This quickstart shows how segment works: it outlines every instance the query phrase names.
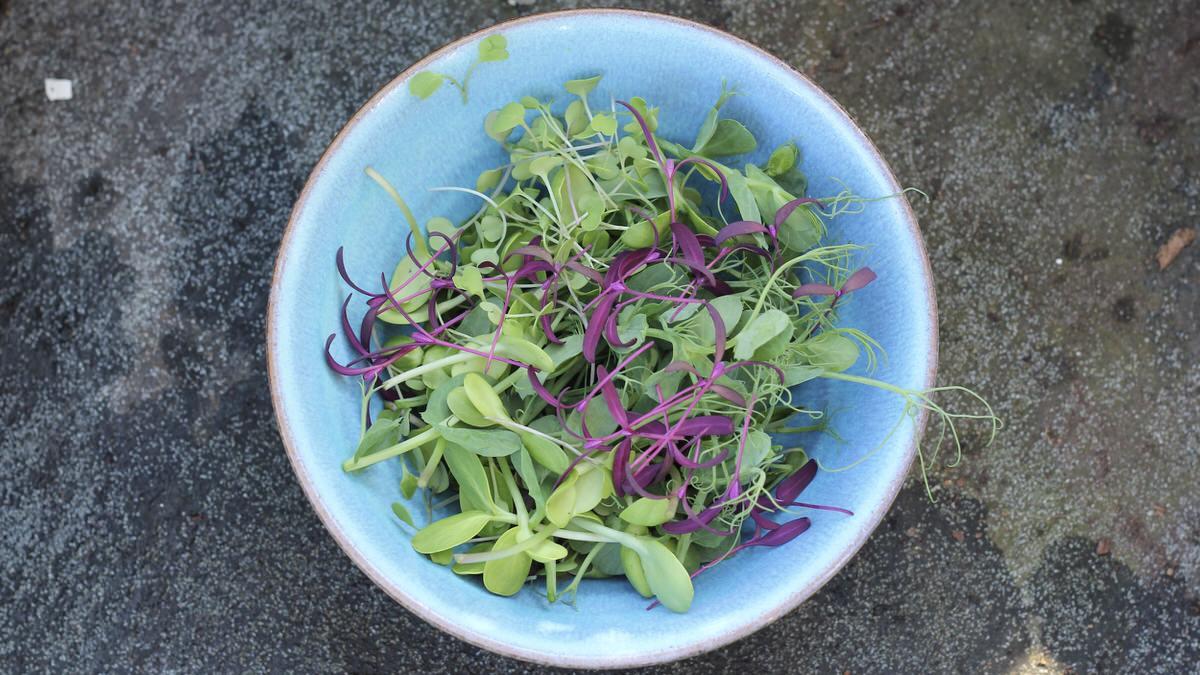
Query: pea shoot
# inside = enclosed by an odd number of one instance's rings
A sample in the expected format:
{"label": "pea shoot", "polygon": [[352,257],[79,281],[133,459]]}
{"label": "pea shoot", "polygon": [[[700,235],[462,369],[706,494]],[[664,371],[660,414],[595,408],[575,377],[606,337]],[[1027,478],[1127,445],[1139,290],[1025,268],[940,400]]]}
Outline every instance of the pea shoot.
{"label": "pea shoot", "polygon": [[[482,130],[508,154],[508,162],[484,169],[473,187],[441,187],[477,197],[480,209],[458,224],[437,216],[421,226],[396,189],[370,167],[366,173],[396,201],[409,227],[407,252],[389,277],[361,286],[350,278],[339,249],[336,266],[352,293],[342,306],[341,332],[355,356],[348,364],[333,359],[331,334],[324,347],[330,368],[363,384],[362,440],[343,466],[352,473],[393,458],[404,463],[400,492],[408,499],[423,491],[428,511],[455,504],[458,512],[415,530],[412,548],[463,576],[479,576],[489,592],[511,596],[539,578],[548,600],[572,602],[584,577],[626,577],[634,591],[674,612],[688,611],[694,597],[693,578],[748,547],[785,545],[814,525],[805,512],[823,510],[854,516],[844,508],[801,500],[820,467],[801,448],[778,442],[778,433],[829,429],[819,401],[799,401],[795,385],[822,377],[880,388],[903,398],[906,417],[928,409],[943,423],[930,455],[920,454],[923,475],[946,435],[960,454],[957,421],[982,419],[995,433],[1000,423],[982,398],[960,387],[911,392],[847,370],[861,361],[872,367],[881,348],[868,335],[839,323],[838,309],[878,281],[872,269],[855,264],[861,246],[822,244],[829,220],[864,203],[849,192],[822,199],[807,197],[799,146],[790,142],[774,150],[764,166],[728,164],[758,146],[749,128],[720,114],[733,91],[723,90],[689,148],[655,136],[661,111],[642,98],[596,105],[596,77],[566,82],[571,101],[561,116],[547,102],[526,96],[487,115]],[[933,401],[936,393],[963,391],[982,405],[981,414],[951,413]],[[354,326],[347,311],[355,293],[365,299],[365,317]],[[480,52],[480,62],[503,59],[504,43],[494,41]],[[413,515],[399,501],[392,509],[411,528]],[[372,421],[370,402],[378,396],[384,408]],[[432,74],[413,93],[432,93]]]}

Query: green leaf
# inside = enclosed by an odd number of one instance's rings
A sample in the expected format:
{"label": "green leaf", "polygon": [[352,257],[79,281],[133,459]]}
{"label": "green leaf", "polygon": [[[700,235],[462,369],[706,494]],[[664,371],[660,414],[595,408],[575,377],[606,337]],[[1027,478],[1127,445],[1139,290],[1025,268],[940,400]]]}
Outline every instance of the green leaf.
{"label": "green leaf", "polygon": [[794,332],[794,324],[789,321],[784,330],[769,340],[757,349],[752,356],[753,360],[762,361],[770,361],[785,353],[790,346]]}
{"label": "green leaf", "polygon": [[492,119],[489,134],[492,135],[504,134],[505,136],[512,130],[524,122],[525,109],[521,104],[513,102],[507,104],[498,111],[496,116]]}
{"label": "green leaf", "polygon": [[575,201],[578,209],[586,214],[580,223],[581,229],[585,231],[591,231],[596,229],[601,223],[605,210],[605,204],[602,198],[593,191],[586,192]]}
{"label": "green leaf", "polygon": [[784,386],[791,387],[818,377],[823,372],[823,368],[812,366],[789,366],[784,369]]}
{"label": "green leaf", "polygon": [[643,550],[638,553],[648,586],[660,602],[671,611],[682,613],[689,609],[693,599],[694,591],[688,571],[669,549],[659,541],[642,537],[639,541],[643,544]]}
{"label": "green leaf", "polygon": [[437,552],[429,555],[431,561],[438,565],[447,566],[451,565],[453,558],[453,552],[450,548],[446,550]]}
{"label": "green leaf", "polygon": [[428,71],[422,71],[417,73],[409,80],[408,85],[410,93],[423,100],[427,98],[435,92],[442,84],[444,80],[444,76],[440,74]]}
{"label": "green leaf", "polygon": [[477,511],[468,511],[436,521],[417,532],[411,542],[413,549],[424,554],[430,554],[451,549],[475,537],[492,519],[488,513]]}
{"label": "green leaf", "polygon": [[719,110],[715,107],[709,109],[703,122],[698,132],[692,148],[692,152],[699,153],[712,137],[717,127]]}
{"label": "green leaf", "polygon": [[645,158],[649,155],[649,151],[646,147],[630,136],[624,136],[617,142],[618,154],[623,159],[641,159]]}
{"label": "green leaf", "polygon": [[514,469],[524,485],[525,491],[533,500],[537,508],[542,508],[546,500],[532,459],[529,451],[526,446],[518,452],[510,456]]}
{"label": "green leaf", "polygon": [[501,337],[497,345],[497,353],[505,357],[528,364],[539,370],[544,376],[555,371],[555,361],[541,348],[527,340],[513,336],[506,335]]}
{"label": "green leaf", "polygon": [[489,322],[489,328],[500,324],[504,314],[502,309],[497,305],[490,301],[486,301],[479,304],[478,308],[485,314]]}
{"label": "green leaf", "polygon": [[588,401],[584,416],[584,421],[590,436],[605,436],[615,431],[618,425],[611,412],[600,395]]}
{"label": "green leaf", "polygon": [[[798,252],[804,252],[815,246],[823,235],[824,227],[820,219],[810,205],[803,205],[793,211],[779,229],[779,241],[788,249]],[[778,209],[795,198],[793,194],[786,191],[772,178],[752,163],[745,166],[748,188],[754,197],[762,218],[762,222],[773,222]]]}
{"label": "green leaf", "polygon": [[855,341],[838,333],[829,331],[821,333],[802,344],[800,352],[807,357],[810,365],[837,372],[846,370],[853,366],[859,355],[859,347]]}
{"label": "green leaf", "polygon": [[[669,211],[665,211],[654,217],[654,224],[639,216],[635,220],[621,236],[621,240],[630,248],[642,248],[652,246],[655,240],[655,231],[657,229],[660,241],[666,236],[666,231],[669,226]],[[663,266],[655,265],[642,270],[629,279],[627,283],[632,289],[645,291],[649,289],[633,286],[640,277],[650,274],[664,274],[668,279],[671,275],[670,271]]]}
{"label": "green leaf", "polygon": [[393,417],[386,417],[380,416],[362,436],[353,457],[358,459],[396,444],[401,441],[399,431],[400,421]]}
{"label": "green leaf", "polygon": [[544,563],[565,559],[569,553],[565,547],[551,540],[547,540],[530,549],[528,553],[529,557],[538,562]]}
{"label": "green leaf", "polygon": [[[486,134],[494,140],[500,143],[505,143],[511,129],[502,131],[497,128],[497,123],[500,113],[499,109],[488,112],[484,119],[484,130]],[[514,170],[514,177],[519,179]]]}
{"label": "green leaf", "polygon": [[540,176],[544,179],[555,169],[563,164],[563,158],[559,155],[555,154],[538,157],[531,161],[529,169],[533,175]]}
{"label": "green leaf", "polygon": [[575,483],[578,474],[573,473],[566,480],[555,489],[547,500],[546,509],[547,518],[557,526],[564,527],[568,524],[573,514],[576,501]]}
{"label": "green leaf", "polygon": [[439,423],[438,428],[440,433],[447,441],[460,445],[478,455],[488,457],[501,457],[510,455],[520,450],[521,446],[519,437],[513,432],[503,429],[472,429],[447,426]]}
{"label": "green leaf", "polygon": [[[632,107],[643,117],[649,130],[653,134],[657,128],[657,118],[658,108],[649,108],[645,100],[640,97],[633,97],[629,102]],[[628,133],[633,134],[635,139],[643,139],[644,137],[642,130],[636,119],[633,119],[622,128]]]}
{"label": "green leaf", "polygon": [[726,537],[720,534],[716,534],[706,529],[699,529],[692,533],[692,537],[691,541],[694,546],[699,546],[707,548],[716,548],[726,543]]}
{"label": "green leaf", "polygon": [[469,312],[467,316],[456,328],[466,335],[476,335],[483,334],[489,331],[492,327],[487,318],[486,312],[481,307],[477,307]]}
{"label": "green leaf", "polygon": [[800,252],[807,251],[818,244],[824,232],[824,225],[815,211],[807,204],[796,209],[785,221],[779,229],[778,234],[781,244],[793,251]]}
{"label": "green leaf", "polygon": [[409,512],[405,506],[398,502],[393,502],[391,506],[394,514],[401,520],[411,526],[415,527],[413,520]]}
{"label": "green leaf", "polygon": [[494,426],[496,423],[485,418],[472,403],[464,387],[460,386],[451,391],[447,398],[447,404],[451,412],[460,420],[469,426],[482,428]]}
{"label": "green leaf", "polygon": [[486,263],[499,264],[499,254],[495,248],[481,248],[473,251],[470,257],[471,263],[478,265]]}
{"label": "green leaf", "polygon": [[[417,267],[408,256],[404,256],[397,265],[390,281],[390,287],[397,298],[413,294],[418,294],[412,299],[400,304],[410,315],[416,310],[424,308],[428,301],[428,295],[418,293],[429,288],[430,284],[430,277],[417,271]],[[392,324],[407,325],[407,320],[398,312],[393,309],[387,309],[378,315],[379,319]],[[415,320],[422,321],[423,317],[414,315]]]}
{"label": "green leaf", "polygon": [[498,186],[504,174],[504,170],[498,168],[485,171],[480,174],[476,181],[475,187],[476,191],[484,192]]}
{"label": "green leaf", "polygon": [[741,123],[731,119],[722,119],[717,122],[714,132],[698,153],[707,157],[717,157],[737,155],[751,152],[756,149],[757,144],[752,133]]}
{"label": "green leaf", "polygon": [[459,487],[460,503],[468,502],[482,510],[492,511],[495,507],[487,474],[479,457],[475,453],[452,442],[447,442],[444,447],[444,460]]}
{"label": "green leaf", "polygon": [[751,430],[746,438],[739,474],[739,480],[746,481],[754,472],[755,468],[759,467],[764,461],[773,455],[772,441],[769,435],[759,430]]}
{"label": "green leaf", "polygon": [[494,243],[500,240],[504,232],[504,223],[499,217],[491,215],[485,215],[478,223],[477,228],[482,239],[490,243]]}
{"label": "green leaf", "polygon": [[463,385],[467,398],[477,411],[486,418],[499,419],[508,419],[508,414],[506,408],[491,384],[481,376],[475,373],[469,373],[464,376]]}
{"label": "green leaf", "polygon": [[401,492],[405,499],[411,499],[418,487],[418,478],[408,471],[407,463],[402,466],[402,478],[400,484]]}
{"label": "green leaf", "polygon": [[581,474],[574,485],[575,497],[575,503],[572,509],[572,514],[580,514],[588,512],[595,508],[597,504],[612,493],[612,482],[607,470],[599,467],[593,467],[592,469]]}
{"label": "green leaf", "polygon": [[421,413],[421,417],[428,425],[436,425],[444,421],[451,413],[447,401],[449,394],[455,389],[462,385],[465,374],[461,374],[452,377],[437,386],[430,395],[425,410]]}
{"label": "green leaf", "polygon": [[731,195],[742,219],[752,221],[759,221],[761,217],[756,201],[746,178],[739,171],[733,170],[725,173]]}
{"label": "green leaf", "polygon": [[648,583],[638,554],[630,548],[621,546],[619,554],[625,576],[636,591],[646,599],[654,595]]}
{"label": "green leaf", "polygon": [[787,314],[777,309],[772,308],[766,311],[742,328],[736,339],[735,358],[739,360],[750,360],[758,348],[785,331],[791,326],[791,322]]}
{"label": "green leaf", "polygon": [[635,307],[631,305],[621,312],[618,319],[617,333],[622,342],[633,343],[628,349],[632,349],[644,341],[649,326],[645,314],[636,311]]}
{"label": "green leaf", "polygon": [[595,76],[590,78],[571,80],[567,81],[564,86],[566,91],[579,97],[584,98],[597,86],[601,79],[601,76]]}
{"label": "green leaf", "polygon": [[786,192],[790,194],[802,196],[806,194],[807,190],[807,176],[796,166],[780,175],[774,177],[778,185]]}
{"label": "green leaf", "polygon": [[[491,592],[503,596],[515,595],[522,588],[530,571],[532,560],[527,553],[521,552],[504,558],[487,561],[484,566],[483,577],[484,586]],[[518,541],[519,528],[514,527],[508,530],[497,539],[491,550],[500,551],[516,545]]]}
{"label": "green leaf", "polygon": [[478,50],[478,57],[480,62],[496,62],[506,60],[509,56],[505,46],[507,46],[506,39],[503,35],[495,34],[485,38],[479,43]]}
{"label": "green leaf", "polygon": [[[664,327],[691,319],[699,314],[707,314],[707,310],[703,309],[703,306],[698,303],[690,303],[679,307],[673,307],[661,313],[658,317],[660,322]],[[711,328],[711,316],[708,321]],[[706,342],[713,342],[709,338]]]}
{"label": "green leaf", "polygon": [[460,265],[457,270],[452,279],[456,286],[470,294],[480,298],[484,298],[484,290],[482,274],[478,268],[473,265]]}
{"label": "green leaf", "polygon": [[559,474],[567,468],[569,461],[563,449],[555,443],[534,434],[525,433],[520,435],[523,444],[530,455],[538,464],[554,472]]}
{"label": "green leaf", "polygon": [[440,233],[449,237],[453,235],[458,229],[455,224],[446,217],[436,216],[429,219],[426,224],[426,231],[429,236],[435,233]]}
{"label": "green leaf", "polygon": [[[727,295],[712,299],[710,303],[721,319],[726,333],[726,337],[732,337],[743,312],[742,299],[736,295]],[[701,308],[696,312],[692,327],[697,338],[707,345],[711,346],[715,344],[716,337],[715,326],[710,313],[707,309]]]}
{"label": "green leaf", "polygon": [[568,135],[575,136],[583,132],[588,126],[590,121],[585,108],[581,101],[577,100],[571,102],[567,107],[564,114]]}
{"label": "green leaf", "polygon": [[789,142],[780,146],[773,151],[768,160],[765,167],[765,173],[770,176],[774,177],[779,176],[791,170],[796,164],[798,157],[798,149],[794,142]]}
{"label": "green leaf", "polygon": [[620,519],[631,524],[651,527],[660,525],[670,520],[675,515],[677,503],[675,499],[652,499],[643,497],[635,501],[619,514]]}
{"label": "green leaf", "polygon": [[593,115],[590,125],[592,130],[605,136],[613,136],[616,132],[616,120],[611,114],[605,113],[598,113]]}

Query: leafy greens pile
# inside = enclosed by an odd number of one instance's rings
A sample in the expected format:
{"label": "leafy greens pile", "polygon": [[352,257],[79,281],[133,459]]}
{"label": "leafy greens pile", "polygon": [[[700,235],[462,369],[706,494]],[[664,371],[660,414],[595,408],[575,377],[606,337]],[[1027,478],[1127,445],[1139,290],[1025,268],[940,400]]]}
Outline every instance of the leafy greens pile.
{"label": "leafy greens pile", "polygon": [[[347,285],[366,298],[366,313],[356,331],[347,316],[351,295],[342,306],[342,329],[356,357],[344,365],[325,352],[331,368],[362,381],[364,435],[344,470],[358,471],[386,459],[407,457],[400,489],[407,499],[424,487],[430,511],[458,502],[459,512],[421,527],[411,539],[415,550],[463,575],[480,575],[489,592],[510,596],[541,575],[548,600],[574,594],[582,578],[624,576],[640,594],[674,611],[687,611],[693,599],[692,578],[746,547],[785,545],[812,525],[797,509],[846,510],[799,501],[818,469],[802,450],[775,444],[771,433],[823,429],[823,413],[792,399],[795,385],[814,378],[840,379],[886,388],[904,397],[908,415],[923,407],[954,421],[922,393],[844,372],[864,357],[872,366],[877,346],[866,334],[836,324],[838,302],[876,279],[870,268],[849,266],[855,245],[821,245],[827,220],[863,203],[846,192],[828,200],[808,199],[796,144],[779,146],[764,165],[727,166],[717,160],[754,151],[757,141],[741,123],[719,116],[732,92],[723,92],[704,120],[690,149],[654,136],[660,111],[638,97],[597,111],[588,99],[599,77],[565,83],[573,98],[561,117],[547,103],[527,96],[487,115],[485,132],[506,149],[510,162],[483,172],[473,188],[438,188],[474,194],[483,206],[460,225],[436,216],[422,230],[400,196],[376,171],[366,170],[398,203],[410,227],[407,255],[374,292],[351,281],[339,249],[337,266]],[[384,409],[371,421],[368,404],[375,395],[384,398]],[[394,512],[411,526],[408,509],[396,502]],[[809,416],[809,426],[786,426],[797,415]]]}

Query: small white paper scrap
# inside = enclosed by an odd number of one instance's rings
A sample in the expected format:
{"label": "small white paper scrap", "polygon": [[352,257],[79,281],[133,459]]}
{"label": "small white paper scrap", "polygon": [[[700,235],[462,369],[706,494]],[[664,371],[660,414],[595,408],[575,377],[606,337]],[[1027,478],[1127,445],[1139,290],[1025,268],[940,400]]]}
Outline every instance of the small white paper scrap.
{"label": "small white paper scrap", "polygon": [[45,92],[48,99],[52,101],[65,100],[69,100],[73,98],[73,93],[72,80],[64,79],[53,79],[47,78],[45,81]]}

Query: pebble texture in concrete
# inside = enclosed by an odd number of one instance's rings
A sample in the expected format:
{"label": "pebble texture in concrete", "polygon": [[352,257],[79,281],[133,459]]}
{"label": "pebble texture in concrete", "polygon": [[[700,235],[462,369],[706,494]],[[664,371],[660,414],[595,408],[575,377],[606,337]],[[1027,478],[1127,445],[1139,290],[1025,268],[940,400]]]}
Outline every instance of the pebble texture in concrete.
{"label": "pebble texture in concrete", "polygon": [[[458,35],[524,13],[567,7],[573,3],[218,2],[106,3],[0,1],[0,414],[0,669],[6,672],[386,672],[531,672],[534,667],[487,654],[439,633],[399,607],[358,572],[323,530],[298,488],[276,434],[266,387],[262,328],[273,256],[292,201],[323,148],[359,104],[408,64]],[[654,672],[1196,672],[1200,642],[1200,245],[1186,249],[1162,272],[1154,252],[1178,228],[1200,226],[1200,4],[1193,0],[1131,4],[1099,1],[977,2],[680,2],[631,3],[690,17],[752,40],[810,74],[857,117],[904,182],[930,193],[915,205],[929,245],[941,307],[942,381],[970,385],[990,397],[1009,426],[990,448],[971,433],[962,465],[935,473],[936,504],[913,481],[860,555],[817,596],[783,620],[734,646]],[[47,101],[45,78],[73,79],[72,100]]]}

